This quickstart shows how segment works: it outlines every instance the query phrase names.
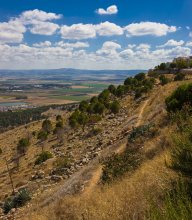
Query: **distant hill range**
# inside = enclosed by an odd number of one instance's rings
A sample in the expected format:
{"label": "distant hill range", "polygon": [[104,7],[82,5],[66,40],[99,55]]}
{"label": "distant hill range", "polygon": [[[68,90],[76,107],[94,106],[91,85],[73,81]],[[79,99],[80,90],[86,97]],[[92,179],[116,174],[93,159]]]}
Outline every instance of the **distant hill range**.
{"label": "distant hill range", "polygon": [[56,81],[60,80],[69,82],[72,81],[89,81],[87,80],[96,81],[111,81],[118,82],[124,80],[127,76],[132,76],[140,72],[146,72],[146,70],[89,70],[77,69],[67,68],[63,68],[62,69],[58,69],[36,70],[0,70],[0,77],[3,77],[7,79],[23,79],[28,80],[32,79],[47,80]]}

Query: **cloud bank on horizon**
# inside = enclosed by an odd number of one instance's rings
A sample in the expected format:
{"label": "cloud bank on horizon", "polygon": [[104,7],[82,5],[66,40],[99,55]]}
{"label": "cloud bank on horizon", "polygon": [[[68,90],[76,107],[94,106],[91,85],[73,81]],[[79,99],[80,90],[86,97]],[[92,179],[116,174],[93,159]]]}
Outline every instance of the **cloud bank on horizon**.
{"label": "cloud bank on horizon", "polygon": [[171,22],[165,22],[145,20],[129,22],[121,22],[116,18],[121,12],[116,4],[96,9],[92,13],[101,18],[87,19],[87,22],[65,22],[65,14],[58,13],[36,9],[23,11],[15,16],[11,16],[6,20],[0,21],[0,51],[1,55],[0,62],[0,68],[24,69],[47,68],[59,68],[66,67],[90,69],[148,69],[161,62],[171,60],[175,57],[180,56],[187,56],[191,55],[192,41],[191,37],[192,35],[191,28],[187,24],[184,26],[175,25]]}

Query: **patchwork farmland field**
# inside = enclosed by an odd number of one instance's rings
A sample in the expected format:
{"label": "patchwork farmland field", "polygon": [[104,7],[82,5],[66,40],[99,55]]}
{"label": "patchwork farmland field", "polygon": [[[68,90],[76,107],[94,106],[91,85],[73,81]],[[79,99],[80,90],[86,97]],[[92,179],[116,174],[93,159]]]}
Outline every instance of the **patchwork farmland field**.
{"label": "patchwork farmland field", "polygon": [[27,71],[23,70],[19,71],[3,70],[0,71],[0,103],[5,103],[7,107],[10,103],[25,103],[30,106],[38,106],[54,104],[63,104],[77,102],[88,99],[100,93],[103,89],[107,88],[111,84],[118,84],[122,83],[124,79],[128,76],[133,75],[139,71],[135,70],[127,71],[129,70],[119,71],[107,71],[103,70],[99,71],[84,70],[66,69],[60,69],[58,70],[32,70]]}

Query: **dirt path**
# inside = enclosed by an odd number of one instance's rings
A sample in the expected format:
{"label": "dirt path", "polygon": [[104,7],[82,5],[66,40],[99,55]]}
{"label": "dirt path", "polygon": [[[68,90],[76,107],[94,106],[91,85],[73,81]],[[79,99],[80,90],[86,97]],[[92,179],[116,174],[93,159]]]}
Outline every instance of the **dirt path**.
{"label": "dirt path", "polygon": [[[42,207],[46,206],[51,203],[57,201],[67,195],[72,195],[78,193],[77,186],[84,186],[83,192],[82,192],[81,196],[89,196],[93,190],[94,188],[98,183],[102,174],[102,167],[99,161],[101,158],[109,155],[109,151],[110,153],[114,152],[119,154],[123,152],[126,148],[127,142],[127,135],[126,137],[122,139],[117,141],[117,142],[103,150],[102,155],[90,162],[87,166],[83,168],[78,172],[73,175],[61,185],[58,188],[58,189],[45,199],[39,206]],[[138,127],[141,123],[144,110],[148,103],[148,100],[146,100],[139,111],[138,117],[135,117],[135,123]]]}
{"label": "dirt path", "polygon": [[92,178],[90,179],[88,187],[86,187],[83,193],[84,196],[90,196],[92,191],[93,191],[94,187],[97,185],[100,180],[102,172],[102,166],[99,164],[97,169],[96,170],[92,175]]}
{"label": "dirt path", "polygon": [[136,127],[140,126],[142,121],[143,115],[143,111],[144,113],[145,108],[147,105],[149,101],[149,99],[145,100],[145,101],[141,108],[139,113],[138,118],[136,125]]}
{"label": "dirt path", "polygon": [[[90,179],[88,187],[86,188],[83,194],[85,193],[86,195],[90,194],[99,181],[102,174],[102,167],[100,164],[99,166],[96,170],[92,175],[92,178]],[[143,115],[145,108],[147,105],[149,101],[147,98],[142,106],[139,112],[138,118],[137,120],[136,127],[140,126],[141,124]],[[119,146],[114,152],[116,152],[114,153],[120,154],[124,152],[126,148],[127,144],[128,143],[124,143],[120,145]]]}

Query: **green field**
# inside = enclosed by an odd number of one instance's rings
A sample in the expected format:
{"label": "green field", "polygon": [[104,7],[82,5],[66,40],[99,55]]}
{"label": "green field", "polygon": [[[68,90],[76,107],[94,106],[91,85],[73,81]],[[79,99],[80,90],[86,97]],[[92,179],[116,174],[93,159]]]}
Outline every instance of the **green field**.
{"label": "green field", "polygon": [[80,101],[85,100],[90,98],[90,94],[96,94],[100,93],[103,89],[107,88],[109,86],[107,84],[87,83],[82,83],[74,86],[84,86],[88,88],[68,88],[58,89],[54,91],[53,90],[50,96],[49,96],[50,98],[61,99],[75,101]]}
{"label": "green field", "polygon": [[48,98],[60,99],[67,100],[76,101],[80,101],[90,99],[90,96],[82,95],[62,95],[58,96],[51,96]]}
{"label": "green field", "polygon": [[67,94],[70,93],[98,93],[102,91],[103,89],[107,88],[108,85],[106,84],[90,84],[86,83],[88,84],[81,84],[76,86],[84,86],[89,88],[70,88],[58,89],[56,92]]}

